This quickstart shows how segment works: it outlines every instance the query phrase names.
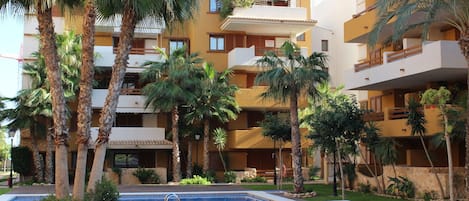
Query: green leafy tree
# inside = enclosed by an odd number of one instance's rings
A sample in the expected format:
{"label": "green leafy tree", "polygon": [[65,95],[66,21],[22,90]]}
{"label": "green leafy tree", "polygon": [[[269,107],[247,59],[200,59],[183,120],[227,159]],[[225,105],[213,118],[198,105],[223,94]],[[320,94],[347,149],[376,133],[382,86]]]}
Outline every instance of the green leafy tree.
{"label": "green leafy tree", "polygon": [[[147,18],[163,21],[166,25],[170,26],[177,22],[183,22],[192,18],[197,6],[198,0],[171,0],[165,1],[143,0],[136,1],[130,0],[96,0],[96,6],[100,17],[104,19],[111,19],[121,15],[121,22],[119,38],[115,62],[112,68],[111,78],[106,99],[100,115],[98,137],[95,143],[95,153],[87,191],[91,192],[96,184],[102,178],[106,149],[114,120],[121,87],[123,83],[135,30],[136,24]],[[173,168],[173,172],[178,173],[179,169],[175,166],[180,166],[179,161],[179,154],[174,153],[173,158],[177,160],[172,164],[177,168]],[[180,177],[174,177],[176,180]],[[173,125],[177,129],[177,125]],[[173,144],[178,142],[176,140]]]}
{"label": "green leafy tree", "polygon": [[[282,152],[283,146],[282,146],[284,142],[291,141],[291,129],[290,122],[286,119],[281,118],[277,115],[273,115],[272,113],[267,113],[265,116],[264,120],[261,121],[259,125],[262,129],[262,134],[266,137],[268,137],[275,141],[273,142],[280,141],[279,154],[280,172],[284,172],[283,161]],[[281,184],[283,179],[283,175],[281,173],[280,175],[280,179],[279,183]],[[275,163],[277,162],[276,160]]]}
{"label": "green leafy tree", "polygon": [[164,51],[159,50],[165,59],[163,62],[158,62],[148,61],[143,65],[148,68],[142,74],[142,79],[151,82],[143,88],[143,93],[146,97],[145,106],[147,108],[151,106],[154,111],[159,109],[163,112],[171,112],[172,126],[171,130],[173,151],[172,153],[173,175],[173,180],[177,182],[180,181],[180,164],[179,131],[178,127],[179,121],[179,106],[192,103],[198,98],[197,96],[203,75],[200,68],[195,67],[197,64],[201,63],[201,59],[197,57],[197,54],[186,55],[185,47],[174,51],[171,55],[167,56]]}
{"label": "green leafy tree", "polygon": [[[457,29],[460,33],[459,44],[462,55],[464,56],[468,64],[468,72],[469,70],[469,1],[465,0],[438,0],[434,1],[424,0],[407,1],[391,0],[377,0],[376,5],[378,12],[378,19],[375,24],[370,35],[370,39],[369,43],[373,45],[378,41],[380,33],[383,29],[390,21],[394,21],[392,37],[392,40],[396,41],[400,39],[403,35],[409,31],[417,29],[422,29],[422,38],[425,39],[428,35],[428,31],[431,25],[437,23],[444,23]],[[465,197],[469,198],[469,117],[466,120],[466,139],[465,180]],[[421,20],[417,21],[410,21],[411,16],[416,13],[420,13]],[[467,102],[467,108],[469,108],[469,102]],[[469,82],[468,85],[467,90],[469,90]]]}
{"label": "green leafy tree", "polygon": [[443,119],[444,131],[444,135],[447,152],[448,168],[448,176],[449,190],[450,200],[454,201],[454,183],[453,185],[454,174],[452,156],[451,142],[450,135],[452,127],[449,126],[448,115],[447,116],[448,110],[446,104],[450,100],[451,94],[449,90],[444,87],[440,87],[438,90],[432,89],[427,89],[422,96],[421,104],[436,104],[439,108]]}
{"label": "green leafy tree", "polygon": [[411,135],[414,135],[412,136],[418,135],[422,146],[424,150],[427,159],[430,165],[432,171],[438,183],[440,191],[441,197],[442,199],[445,195],[442,183],[436,171],[435,170],[434,165],[429,153],[427,146],[425,142],[424,137],[426,130],[425,125],[426,121],[423,112],[421,111],[422,105],[414,99],[410,99],[408,103],[408,107],[409,113],[407,121],[407,125],[411,125]]}
{"label": "green leafy tree", "polygon": [[209,152],[208,148],[210,136],[210,120],[216,120],[219,122],[224,123],[237,118],[237,114],[240,112],[240,108],[237,103],[235,98],[235,94],[238,89],[235,85],[229,84],[229,79],[231,75],[231,70],[225,70],[219,73],[217,73],[214,67],[210,64],[204,62],[203,66],[204,72],[203,82],[202,80],[200,93],[196,95],[197,97],[195,101],[189,104],[189,111],[186,118],[190,124],[201,123],[203,124],[203,170],[205,174],[209,168]]}
{"label": "green leafy tree", "polygon": [[[342,159],[347,154],[354,154],[357,150],[357,144],[364,126],[363,116],[363,112],[359,109],[355,99],[344,94],[340,93],[341,88],[334,91],[331,91],[327,84],[321,84],[318,90],[322,99],[318,104],[311,104],[312,110],[312,114],[307,115],[302,119],[307,126],[312,129],[308,137],[315,141],[313,146],[322,150],[323,152],[333,154],[334,158],[337,155],[339,159],[339,165],[341,176],[341,178],[344,178],[342,166]],[[344,179],[342,179],[342,199],[345,199],[344,188]]]}
{"label": "green leafy tree", "polygon": [[268,86],[265,92],[261,93],[261,97],[265,99],[271,99],[283,103],[289,103],[292,145],[293,172],[294,180],[294,192],[302,192],[304,189],[302,171],[302,163],[301,136],[299,128],[298,111],[298,100],[301,94],[307,94],[315,99],[317,95],[316,85],[329,79],[326,70],[326,56],[321,53],[314,53],[308,57],[302,56],[299,52],[298,46],[292,42],[287,41],[280,48],[284,56],[283,58],[273,52],[268,52],[260,59],[256,62],[264,69],[255,78],[256,85],[265,84]]}

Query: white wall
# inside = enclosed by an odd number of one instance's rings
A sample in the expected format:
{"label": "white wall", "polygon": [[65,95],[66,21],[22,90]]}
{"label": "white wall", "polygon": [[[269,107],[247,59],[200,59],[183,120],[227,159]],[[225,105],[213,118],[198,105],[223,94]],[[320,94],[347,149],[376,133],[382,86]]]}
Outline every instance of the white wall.
{"label": "white wall", "polygon": [[[311,15],[313,19],[318,21],[316,25],[313,29],[312,43],[313,51],[321,51],[321,40],[329,40],[329,51],[327,52],[328,58],[329,73],[331,77],[330,84],[335,87],[342,85],[345,85],[346,69],[351,69],[357,61],[358,55],[358,44],[344,43],[344,23],[352,18],[352,15],[356,13],[357,6],[357,2],[352,0],[311,0]],[[357,94],[358,100],[366,99],[366,93],[360,93],[356,91],[352,93]]]}

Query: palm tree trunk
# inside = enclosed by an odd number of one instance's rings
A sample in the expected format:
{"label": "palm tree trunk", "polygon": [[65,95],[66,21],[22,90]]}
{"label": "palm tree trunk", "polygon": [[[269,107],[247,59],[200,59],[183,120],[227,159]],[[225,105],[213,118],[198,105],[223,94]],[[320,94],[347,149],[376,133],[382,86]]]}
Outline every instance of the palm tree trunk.
{"label": "palm tree trunk", "polygon": [[444,106],[440,106],[440,110],[442,113],[442,114],[444,121],[444,136],[446,143],[448,162],[448,180],[450,201],[454,201],[454,191],[453,177],[454,179],[452,155],[451,142],[450,137],[448,131],[448,119],[445,110]]}
{"label": "palm tree trunk", "polygon": [[36,130],[34,125],[30,127],[31,145],[31,147],[33,155],[33,159],[35,168],[34,171],[36,179],[38,182],[42,182],[44,178],[43,161],[41,156],[40,155],[37,140]]}
{"label": "palm tree trunk", "polygon": [[136,24],[137,22],[134,9],[132,5],[129,1],[125,1],[125,8],[122,17],[121,32],[119,38],[118,50],[116,55],[115,62],[112,68],[112,73],[107,96],[103,107],[99,121],[100,126],[97,140],[96,141],[95,154],[93,164],[87,189],[88,192],[94,191],[95,184],[101,180],[102,176],[105,157],[108,142],[112,127],[120,93],[126,70],[128,58],[130,52]]}
{"label": "palm tree trunk", "polygon": [[[299,128],[298,113],[297,98],[298,100],[297,94],[292,94],[290,97],[290,108],[291,128],[292,152],[293,166],[294,186],[294,190],[297,194],[304,191],[302,171],[302,162],[301,139],[301,134]],[[296,91],[293,88],[292,91]]]}
{"label": "palm tree trunk", "polygon": [[376,174],[377,173],[372,171],[369,165],[369,164],[368,160],[365,157],[361,150],[362,149],[359,149],[359,153],[361,158],[365,161],[365,166],[373,177],[374,178],[377,185],[378,191],[378,193],[383,193],[384,191],[381,187],[380,183],[379,185],[379,180]]}
{"label": "palm tree trunk", "polygon": [[203,148],[203,172],[206,174],[209,168],[209,153],[208,149],[210,129],[210,124],[208,119],[204,120],[204,131]]}
{"label": "palm tree trunk", "polygon": [[173,165],[173,181],[175,182],[179,182],[181,177],[180,174],[180,165],[181,167],[180,160],[179,140],[178,131],[178,125],[179,117],[178,110],[178,106],[175,106],[172,110],[172,143],[173,151],[172,155]]}
{"label": "palm tree trunk", "polygon": [[[469,198],[469,118],[466,118],[466,126],[465,147],[465,198]],[[468,68],[467,77],[466,79],[468,92],[469,94],[469,29],[467,29],[462,32],[459,40],[459,44],[461,51],[465,58]],[[469,108],[469,99],[468,97],[466,104],[466,108],[467,108]],[[466,112],[466,117],[469,117],[469,110],[467,109]]]}
{"label": "palm tree trunk", "polygon": [[49,123],[48,124],[48,128],[46,138],[46,182],[50,184],[53,183],[54,177],[53,172],[54,168],[53,157],[53,152],[52,150],[54,149],[53,144],[53,133],[50,121],[50,119],[48,119]]}
{"label": "palm tree trunk", "polygon": [[434,165],[432,161],[427,148],[425,142],[423,138],[423,135],[419,133],[419,137],[428,161],[429,162],[431,167],[431,171],[433,172],[436,179],[438,183],[440,190],[441,194],[441,198],[444,198],[445,194],[444,191],[443,186],[439,177],[438,176],[436,171],[435,170]]}
{"label": "palm tree trunk", "polygon": [[187,155],[187,159],[186,174],[186,178],[191,178],[192,176],[192,150],[193,144],[191,138],[190,140],[189,138],[188,143],[187,150],[188,148]]}
{"label": "palm tree trunk", "polygon": [[65,105],[64,92],[61,79],[61,72],[58,63],[58,58],[55,40],[54,24],[52,18],[52,8],[45,5],[43,5],[44,1],[36,1],[35,8],[37,13],[37,17],[39,28],[41,46],[40,52],[44,55],[46,66],[47,77],[50,83],[50,89],[52,100],[52,105],[54,128],[55,144],[56,154],[55,189],[56,197],[62,199],[69,196],[68,159],[68,154],[67,147],[69,135],[66,126],[67,117],[65,114]]}
{"label": "palm tree trunk", "polygon": [[90,137],[91,119],[92,113],[91,106],[91,102],[92,85],[94,73],[94,40],[95,26],[94,26],[96,17],[94,0],[87,0],[86,2],[83,27],[82,51],[82,63],[80,83],[80,88],[78,110],[78,121],[77,142],[78,146],[77,151],[77,158],[74,181],[73,192],[73,200],[83,200],[84,198],[87,156]]}

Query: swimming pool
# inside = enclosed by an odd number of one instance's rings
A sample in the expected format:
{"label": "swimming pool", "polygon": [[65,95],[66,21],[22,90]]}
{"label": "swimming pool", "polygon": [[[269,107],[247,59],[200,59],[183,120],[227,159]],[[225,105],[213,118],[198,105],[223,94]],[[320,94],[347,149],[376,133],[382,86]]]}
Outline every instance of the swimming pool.
{"label": "swimming pool", "polygon": [[[168,198],[167,201],[174,201],[180,199],[180,201],[248,201],[293,201],[289,199],[271,194],[261,191],[218,191],[216,192],[186,192],[168,193],[170,192],[162,193],[121,193],[119,201],[165,201],[165,196]],[[0,196],[0,201],[38,201],[47,195],[43,194],[33,195],[22,195],[7,194]]]}

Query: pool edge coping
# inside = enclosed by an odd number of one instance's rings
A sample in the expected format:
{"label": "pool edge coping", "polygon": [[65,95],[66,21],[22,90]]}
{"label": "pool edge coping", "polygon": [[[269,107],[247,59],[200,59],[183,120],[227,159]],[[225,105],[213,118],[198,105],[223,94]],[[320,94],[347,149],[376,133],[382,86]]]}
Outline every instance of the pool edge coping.
{"label": "pool edge coping", "polygon": [[[210,191],[204,192],[192,191],[189,191],[185,192],[128,192],[118,193],[121,195],[165,195],[170,193],[181,194],[211,194],[215,193],[226,194],[246,193],[260,198],[262,199],[266,199],[270,201],[294,201],[294,200],[276,195],[263,191]],[[13,199],[17,197],[36,196],[46,196],[51,194],[2,194],[4,195],[0,195],[0,200],[5,201],[12,201]]]}

